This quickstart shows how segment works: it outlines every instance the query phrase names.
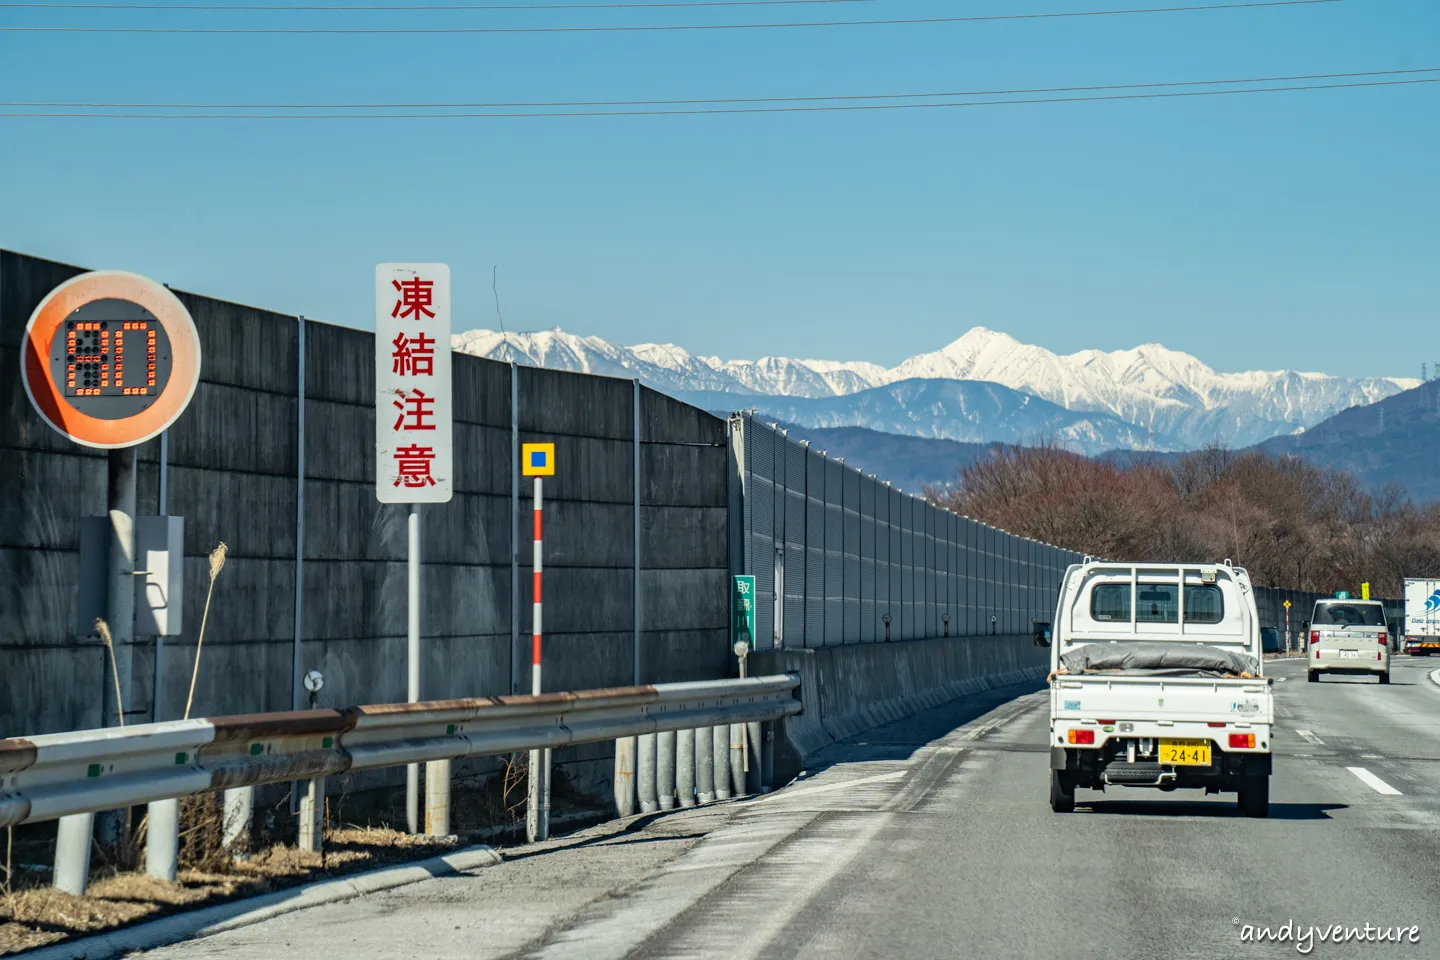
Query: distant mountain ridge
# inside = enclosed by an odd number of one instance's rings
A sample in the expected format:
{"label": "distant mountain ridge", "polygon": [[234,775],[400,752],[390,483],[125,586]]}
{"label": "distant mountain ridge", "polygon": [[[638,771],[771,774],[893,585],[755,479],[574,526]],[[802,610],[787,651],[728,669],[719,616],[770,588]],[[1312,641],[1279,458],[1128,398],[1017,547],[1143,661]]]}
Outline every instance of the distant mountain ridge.
{"label": "distant mountain ridge", "polygon": [[[1108,353],[1092,349],[1065,356],[977,326],[941,350],[911,357],[892,369],[864,361],[845,362],[769,357],[754,361],[697,356],[674,344],[617,345],[597,337],[580,337],[557,330],[521,334],[474,330],[454,336],[456,350],[499,360],[643,380],[656,389],[689,399],[701,394],[726,395],[742,406],[813,427],[850,426],[969,442],[1032,441],[1048,435],[1088,454],[1117,447],[1163,450],[1193,449],[1216,441],[1242,447],[1303,430],[1351,406],[1366,405],[1417,385],[1420,381],[1391,378],[1354,379],[1293,371],[1216,372],[1193,356],[1152,344]],[[1046,402],[1029,410],[1009,394],[978,388],[980,382]],[[965,387],[937,388],[937,382],[972,384]],[[1059,416],[1053,406],[1073,416]]]}

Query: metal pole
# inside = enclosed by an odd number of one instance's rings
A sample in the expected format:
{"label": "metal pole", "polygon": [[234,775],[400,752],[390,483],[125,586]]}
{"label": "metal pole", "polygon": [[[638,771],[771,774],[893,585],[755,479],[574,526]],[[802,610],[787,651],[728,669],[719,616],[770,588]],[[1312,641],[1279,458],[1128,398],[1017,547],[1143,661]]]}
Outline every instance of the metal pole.
{"label": "metal pole", "polygon": [[223,808],[222,843],[227,849],[239,842],[244,841],[251,828],[254,788],[250,786],[226,789],[223,795]]}
{"label": "metal pole", "polygon": [[450,835],[450,776],[451,760],[428,761],[425,766],[425,812],[426,832],[433,837],[445,837]]}
{"label": "metal pole", "polygon": [[763,726],[762,742],[760,757],[760,793],[770,793],[774,788],[774,748],[776,729],[775,721],[768,721]]}
{"label": "metal pole", "polygon": [[[170,882],[176,879],[178,864],[179,830],[179,802],[177,798],[150,802],[147,806],[146,871],[152,877]],[[162,719],[164,637],[157,633],[154,638],[152,680],[151,721],[159,723]],[[166,516],[168,512],[168,430],[160,434],[158,465],[158,484],[157,515]]]}
{"label": "metal pole", "polygon": [[746,725],[742,723],[728,725],[729,747],[729,772],[732,789],[732,795],[737,797],[746,795],[747,780],[746,767]]}
{"label": "metal pole", "polygon": [[711,728],[712,734],[712,767],[715,798],[719,800],[726,800],[731,797],[730,780],[730,727],[726,724],[720,724]]}
{"label": "metal pole", "polygon": [[519,492],[520,478],[520,449],[518,427],[518,366],[513,361],[510,365],[511,372],[511,521],[511,694],[518,694],[520,690],[520,600],[519,560],[520,520]]}
{"label": "metal pole", "polygon": [[657,764],[657,734],[650,733],[638,735],[637,762],[637,789],[641,813],[652,813],[658,809],[658,803],[656,782]]}
{"label": "metal pole", "polygon": [[658,806],[663,812],[675,809],[677,735],[675,731],[658,732],[656,744],[657,760],[656,774]]}
{"label": "metal pole", "polygon": [[94,817],[94,813],[87,813],[60,817],[58,827],[53,882],[56,889],[77,896],[83,896],[87,888]]}
{"label": "metal pole", "polygon": [[[162,707],[164,643],[164,637],[157,634],[154,639],[153,675],[152,686],[152,722],[160,722],[163,717]],[[168,516],[168,430],[162,432],[160,436],[158,470],[159,474],[158,515]]]}
{"label": "metal pole", "polygon": [[618,738],[615,742],[615,763],[613,786],[617,816],[622,818],[632,816],[636,811],[637,804],[635,775],[636,771],[637,737]]}
{"label": "metal pole", "polygon": [[[302,675],[303,569],[304,543],[304,530],[306,390],[306,322],[303,316],[297,316],[297,410],[296,433],[297,452],[296,495],[296,537],[292,637],[292,710],[302,710],[306,704]],[[290,809],[292,814],[299,814],[301,782],[293,780],[290,784]]]}
{"label": "metal pole", "polygon": [[305,705],[305,692],[303,688],[302,650],[305,470],[306,382],[305,372],[306,320],[301,315],[298,319],[297,388],[297,441],[296,536],[294,606],[292,645],[292,710],[301,710]]}
{"label": "metal pole", "polygon": [[306,790],[302,796],[300,816],[299,847],[302,851],[317,853],[321,852],[323,839],[325,782],[325,777],[317,777],[306,781]]}
{"label": "metal pole", "polygon": [[641,439],[641,384],[636,378],[633,382],[633,464],[632,468],[633,488],[633,573],[632,584],[633,634],[632,651],[633,655],[632,674],[632,684],[641,685],[642,665],[641,632],[642,628],[641,573]]}
{"label": "metal pole", "polygon": [[[542,521],[543,511],[543,477],[535,476],[533,490],[533,512],[534,534],[533,544],[532,681],[532,694],[539,695],[542,691],[542,590],[543,556]],[[529,758],[529,794],[527,808],[527,837],[530,843],[548,839],[548,774],[549,750],[531,750]]]}
{"label": "metal pole", "polygon": [[683,808],[696,806],[695,776],[696,772],[695,759],[696,732],[693,728],[676,732],[676,789],[679,805]]}
{"label": "metal pole", "polygon": [[[130,700],[132,680],[135,592],[134,576],[136,492],[135,448],[111,449],[108,458],[108,508],[112,531],[109,562],[110,580],[106,610],[106,620],[112,637],[115,668],[121,699]],[[102,724],[123,726],[122,705],[115,702],[115,686],[107,656],[104,678]]]}
{"label": "metal pole", "polygon": [[715,786],[713,727],[700,727],[695,732],[695,754],[696,788],[697,802],[704,804],[716,799]]}
{"label": "metal pole", "polygon": [[150,877],[174,883],[177,874],[179,838],[179,799],[166,799],[148,803],[148,822],[146,842],[146,872]]}
{"label": "metal pole", "polygon": [[745,770],[746,774],[746,794],[756,795],[762,793],[761,757],[763,749],[762,732],[762,725],[759,721],[745,724],[746,738]]}
{"label": "metal pole", "polygon": [[[420,531],[420,508],[418,504],[411,504],[408,520],[408,560],[407,564],[408,584],[408,672],[407,695],[408,702],[418,702],[420,698],[420,571],[421,546]],[[406,812],[408,833],[415,834],[420,833],[419,786],[419,764],[408,764],[407,770]]]}

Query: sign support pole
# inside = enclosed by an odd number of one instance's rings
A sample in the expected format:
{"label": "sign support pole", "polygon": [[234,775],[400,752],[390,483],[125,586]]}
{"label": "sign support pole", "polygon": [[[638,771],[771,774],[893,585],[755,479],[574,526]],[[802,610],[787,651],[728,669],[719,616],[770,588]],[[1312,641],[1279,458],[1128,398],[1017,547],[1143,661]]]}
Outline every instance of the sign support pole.
{"label": "sign support pole", "polygon": [[[534,539],[533,544],[533,620],[532,643],[532,695],[539,695],[542,691],[542,585],[543,561],[542,525],[543,503],[543,477],[538,475],[534,478],[533,507]],[[527,806],[527,838],[530,843],[548,839],[550,749],[540,749],[529,752],[529,794]]]}
{"label": "sign support pole", "polygon": [[[131,685],[134,617],[134,518],[136,507],[136,476],[134,447],[110,449],[107,460],[107,501],[111,531],[109,555],[109,578],[106,619],[111,635],[114,667],[108,651],[104,657],[102,670],[101,723],[106,726],[124,726],[124,697]],[[64,816],[58,828],[53,881],[57,889],[80,897],[87,889],[95,813]],[[113,810],[101,813],[101,837],[108,842],[117,842],[124,826],[122,812]],[[116,698],[117,683],[121,699]]]}
{"label": "sign support pole", "polygon": [[[407,701],[415,704],[420,698],[420,561],[421,551],[420,528],[420,505],[411,503],[408,519],[408,557],[407,561],[408,601],[408,672]],[[420,833],[419,804],[419,764],[408,764],[407,769],[407,783],[406,806],[408,833],[415,834]]]}

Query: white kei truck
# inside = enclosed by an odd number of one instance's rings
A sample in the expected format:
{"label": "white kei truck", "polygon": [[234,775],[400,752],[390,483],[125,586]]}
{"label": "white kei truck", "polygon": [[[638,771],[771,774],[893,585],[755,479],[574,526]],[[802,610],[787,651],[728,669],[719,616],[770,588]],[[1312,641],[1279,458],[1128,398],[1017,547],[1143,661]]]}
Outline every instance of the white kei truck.
{"label": "white kei truck", "polygon": [[1272,681],[1264,676],[1258,613],[1247,571],[1230,563],[1133,563],[1087,560],[1065,571],[1053,624],[1035,623],[1035,644],[1051,647],[1050,699],[1051,808],[1058,813],[1074,811],[1077,787],[1103,791],[1112,786],[1204,789],[1206,793],[1235,792],[1241,813],[1253,817],[1268,817],[1274,706]]}

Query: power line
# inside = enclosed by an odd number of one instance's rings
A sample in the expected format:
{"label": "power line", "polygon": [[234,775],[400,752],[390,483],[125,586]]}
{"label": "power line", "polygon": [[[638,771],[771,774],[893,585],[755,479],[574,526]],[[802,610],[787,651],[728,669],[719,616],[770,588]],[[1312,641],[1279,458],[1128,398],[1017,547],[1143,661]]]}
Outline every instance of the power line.
{"label": "power line", "polygon": [[418,34],[516,34],[539,33],[595,33],[742,30],[861,26],[915,25],[1078,18],[1267,8],[1338,3],[1344,0],[1254,0],[1250,2],[1164,7],[949,17],[761,23],[519,27],[395,28],[225,28],[57,26],[0,26],[0,32],[51,33],[162,34],[261,34],[265,35],[286,34],[319,35],[348,34],[409,35]]}
{"label": "power line", "polygon": [[141,11],[271,12],[386,12],[580,10],[734,7],[871,3],[879,0],[676,0],[671,2],[520,4],[467,4],[375,5],[249,5],[227,4],[134,4],[112,3],[48,3],[0,2],[0,9],[33,9]]}
{"label": "power line", "polygon": [[946,97],[1014,96],[1046,94],[1291,82],[1440,73],[1440,67],[1391,70],[1162,82],[953,91],[732,98],[568,101],[359,103],[239,103],[0,101],[0,106],[16,107],[201,110],[282,109],[291,110],[362,109],[550,108],[561,107],[688,106],[736,104],[793,103],[880,100],[927,99]]}
{"label": "power line", "polygon": [[837,112],[1002,106],[1203,97],[1440,83],[1440,77],[1378,81],[1243,88],[1226,90],[1197,90],[1067,97],[890,104],[835,104],[807,106],[728,107],[696,109],[466,113],[436,113],[256,114],[165,114],[0,112],[0,117],[111,119],[220,120],[496,119],[501,118],[671,116],[690,116],[735,114]]}

